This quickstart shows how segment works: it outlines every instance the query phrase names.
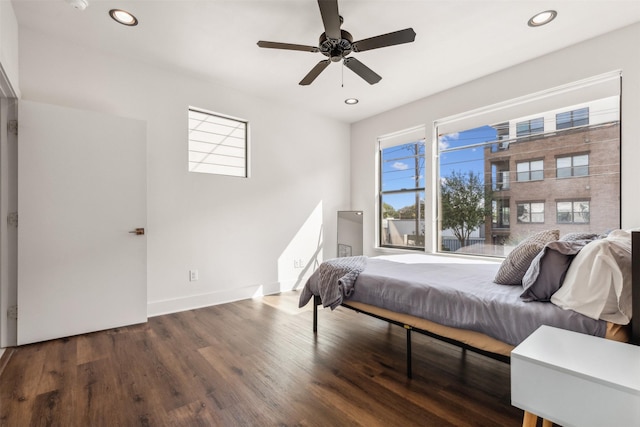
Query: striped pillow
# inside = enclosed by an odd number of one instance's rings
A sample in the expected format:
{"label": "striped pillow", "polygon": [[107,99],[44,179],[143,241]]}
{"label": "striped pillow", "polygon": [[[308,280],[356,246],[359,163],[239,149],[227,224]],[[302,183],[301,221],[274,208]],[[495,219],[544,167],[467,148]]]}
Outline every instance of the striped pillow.
{"label": "striped pillow", "polygon": [[520,285],[524,276],[535,257],[540,253],[547,243],[559,240],[559,230],[545,230],[532,235],[521,242],[510,252],[503,262],[495,277],[494,282],[499,284],[510,285]]}

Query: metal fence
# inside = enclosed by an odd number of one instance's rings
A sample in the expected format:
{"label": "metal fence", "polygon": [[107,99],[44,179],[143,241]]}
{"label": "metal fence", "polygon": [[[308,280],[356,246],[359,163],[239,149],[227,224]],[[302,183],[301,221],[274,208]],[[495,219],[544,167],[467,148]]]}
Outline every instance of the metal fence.
{"label": "metal fence", "polygon": [[[460,249],[462,246],[457,238],[453,237],[442,237],[442,250],[445,251],[454,252]],[[469,238],[467,246],[485,242],[485,238]]]}

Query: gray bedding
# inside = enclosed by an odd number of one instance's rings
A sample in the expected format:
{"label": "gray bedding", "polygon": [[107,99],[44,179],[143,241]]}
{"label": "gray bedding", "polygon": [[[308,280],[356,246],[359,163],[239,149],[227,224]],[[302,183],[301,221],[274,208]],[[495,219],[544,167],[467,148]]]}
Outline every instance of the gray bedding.
{"label": "gray bedding", "polygon": [[353,257],[347,257],[331,259],[323,262],[313,274],[314,280],[309,279],[300,296],[299,301],[299,307],[306,305],[313,295],[317,295],[321,297],[323,307],[330,307],[332,310],[336,308],[342,303],[344,298],[351,296],[354,290],[354,284],[360,272],[366,267],[367,257],[363,256],[355,256]]}
{"label": "gray bedding", "polygon": [[[522,286],[501,285],[492,283],[500,264],[496,262],[476,261],[460,261],[444,257],[421,255],[408,259],[420,261],[407,263],[369,257],[365,268],[358,276],[351,295],[345,302],[356,301],[430,320],[446,326],[477,331],[512,345],[517,345],[543,324],[603,337],[606,331],[606,322],[589,318],[571,310],[564,310],[548,302],[524,302],[519,298],[523,290]],[[318,275],[314,274],[304,287],[317,286]]]}

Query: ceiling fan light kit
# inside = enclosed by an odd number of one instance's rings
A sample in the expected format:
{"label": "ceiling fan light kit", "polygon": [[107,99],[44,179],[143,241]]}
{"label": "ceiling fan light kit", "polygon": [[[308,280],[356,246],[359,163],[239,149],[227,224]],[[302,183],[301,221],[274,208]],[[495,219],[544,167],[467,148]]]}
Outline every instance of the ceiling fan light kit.
{"label": "ceiling fan light kit", "polygon": [[353,52],[359,52],[413,42],[416,35],[415,31],[410,28],[353,42],[353,37],[349,32],[340,28],[344,19],[339,15],[337,0],[318,0],[319,7],[325,31],[320,35],[318,47],[312,46],[266,41],[258,41],[258,47],[267,48],[313,52],[319,52],[330,59],[322,60],[317,64],[310,71],[298,84],[305,86],[311,84],[326,67],[332,62],[338,62],[342,60],[344,65],[372,85],[377,83],[383,78],[354,57],[346,57]]}

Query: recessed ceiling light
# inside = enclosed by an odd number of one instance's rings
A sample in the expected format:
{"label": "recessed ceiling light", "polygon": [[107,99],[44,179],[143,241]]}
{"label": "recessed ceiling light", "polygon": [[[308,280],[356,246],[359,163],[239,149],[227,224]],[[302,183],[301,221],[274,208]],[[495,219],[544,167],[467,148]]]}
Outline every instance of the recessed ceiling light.
{"label": "recessed ceiling light", "polygon": [[113,9],[109,11],[109,15],[117,22],[124,25],[131,26],[136,26],[138,23],[138,19],[130,13],[126,11],[118,9]]}
{"label": "recessed ceiling light", "polygon": [[354,105],[358,103],[359,101],[358,99],[354,98],[349,98],[344,101],[344,102],[349,105]]}
{"label": "recessed ceiling light", "polygon": [[530,27],[536,27],[544,25],[552,21],[557,16],[557,12],[554,10],[548,10],[539,13],[535,15],[527,22]]}

